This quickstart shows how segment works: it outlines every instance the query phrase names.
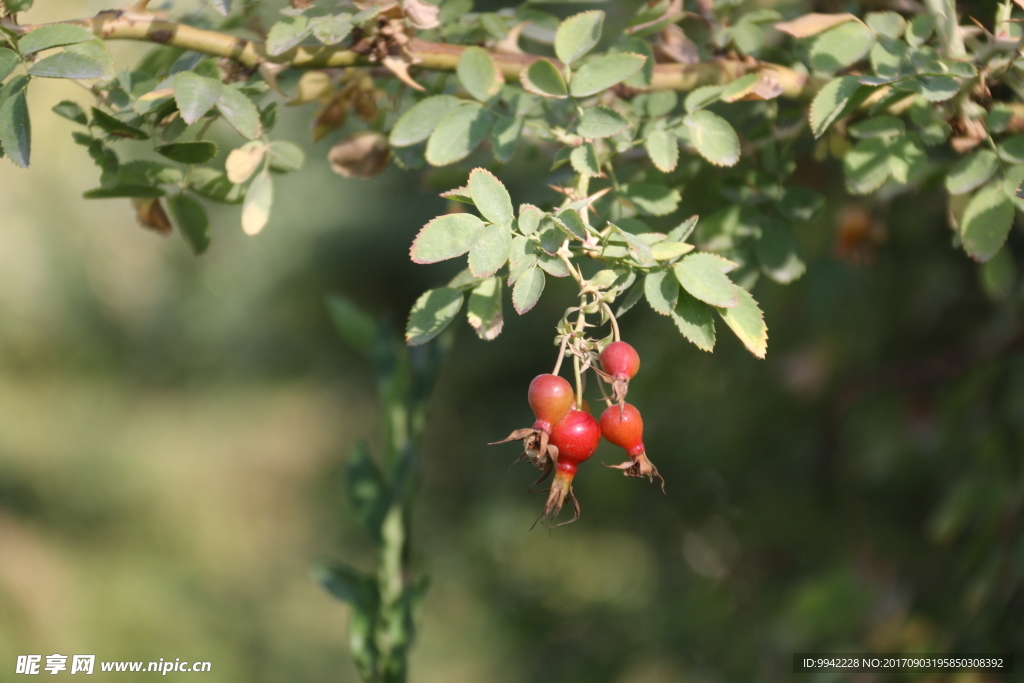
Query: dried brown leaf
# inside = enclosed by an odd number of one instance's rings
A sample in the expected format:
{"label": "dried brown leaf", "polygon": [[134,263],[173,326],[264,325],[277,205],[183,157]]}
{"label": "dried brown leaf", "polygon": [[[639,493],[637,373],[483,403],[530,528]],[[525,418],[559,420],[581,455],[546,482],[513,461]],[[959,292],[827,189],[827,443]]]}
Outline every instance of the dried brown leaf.
{"label": "dried brown leaf", "polygon": [[361,131],[347,137],[333,147],[328,154],[328,160],[333,171],[341,176],[349,178],[368,179],[380,174],[387,166],[390,160],[390,149],[385,135],[375,131]]}
{"label": "dried brown leaf", "polygon": [[158,197],[141,199],[132,199],[132,204],[136,212],[136,218],[140,225],[163,236],[169,235],[172,231],[172,225]]}
{"label": "dried brown leaf", "polygon": [[410,25],[419,30],[425,30],[435,28],[439,26],[438,15],[440,10],[439,6],[427,3],[422,0],[403,0],[403,8],[406,19]]}

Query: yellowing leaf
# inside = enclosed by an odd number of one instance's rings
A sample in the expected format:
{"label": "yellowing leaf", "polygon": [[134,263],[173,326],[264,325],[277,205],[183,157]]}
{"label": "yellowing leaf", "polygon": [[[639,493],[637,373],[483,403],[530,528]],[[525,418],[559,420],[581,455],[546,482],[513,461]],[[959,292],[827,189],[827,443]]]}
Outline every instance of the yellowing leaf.
{"label": "yellowing leaf", "polygon": [[789,21],[775,24],[775,29],[797,38],[803,38],[811,36],[848,21],[858,21],[854,15],[847,13],[832,14],[810,13]]}
{"label": "yellowing leaf", "polygon": [[255,235],[262,231],[268,222],[273,199],[273,189],[271,177],[269,171],[263,171],[253,181],[249,187],[244,200],[241,221],[244,232],[249,235]]}

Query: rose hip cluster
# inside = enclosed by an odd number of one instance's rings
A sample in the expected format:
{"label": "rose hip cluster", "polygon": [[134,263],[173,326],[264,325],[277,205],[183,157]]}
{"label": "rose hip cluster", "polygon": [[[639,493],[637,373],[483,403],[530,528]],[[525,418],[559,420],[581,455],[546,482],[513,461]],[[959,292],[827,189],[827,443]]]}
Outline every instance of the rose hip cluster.
{"label": "rose hip cluster", "polygon": [[573,503],[574,517],[565,523],[576,521],[581,510],[572,489],[572,481],[580,464],[591,457],[596,450],[602,436],[609,442],[626,450],[629,460],[613,467],[622,470],[627,477],[646,477],[652,482],[656,476],[660,481],[664,492],[664,481],[647,456],[643,441],[643,422],[638,408],[624,402],[629,382],[638,372],[640,365],[639,355],[628,342],[614,341],[601,350],[599,377],[612,385],[613,401],[607,398],[608,405],[599,421],[592,416],[585,400],[577,396],[569,382],[556,374],[541,374],[532,380],[528,393],[528,400],[536,418],[532,427],[517,430],[497,444],[515,440],[524,441],[524,452],[515,462],[527,459],[542,471],[541,482],[554,472],[554,477],[546,504],[538,521],[545,519],[552,521],[556,518],[567,498]]}

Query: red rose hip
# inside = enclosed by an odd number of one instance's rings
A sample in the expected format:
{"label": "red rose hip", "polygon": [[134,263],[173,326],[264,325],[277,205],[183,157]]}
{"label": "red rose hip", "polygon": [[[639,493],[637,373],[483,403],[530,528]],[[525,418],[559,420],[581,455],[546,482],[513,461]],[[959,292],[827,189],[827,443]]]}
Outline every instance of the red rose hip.
{"label": "red rose hip", "polygon": [[656,476],[660,481],[664,493],[664,480],[647,457],[643,441],[643,421],[639,410],[629,403],[609,406],[603,413],[600,420],[602,436],[611,443],[626,450],[630,460],[624,463],[612,467],[623,470],[625,476],[640,478],[646,476],[651,482]]}
{"label": "red rose hip", "polygon": [[578,465],[592,456],[600,443],[601,431],[597,420],[587,412],[576,410],[571,410],[552,427],[550,443],[557,451],[555,473],[548,499],[538,521],[546,518],[552,521],[557,517],[566,499],[571,499],[574,507],[574,517],[565,523],[571,523],[579,518],[579,505],[572,491],[572,481],[577,471]]}
{"label": "red rose hip", "polygon": [[603,370],[615,379],[622,379],[627,381],[636,375],[640,367],[640,359],[638,354],[630,344],[619,340],[608,345],[600,354],[600,360]]}
{"label": "red rose hip", "polygon": [[622,406],[628,390],[629,380],[636,375],[640,367],[640,359],[638,354],[630,344],[621,341],[617,341],[607,345],[600,355],[600,361],[603,371],[611,378],[614,400]]}
{"label": "red rose hip", "polygon": [[540,374],[531,381],[528,393],[528,400],[537,421],[534,428],[550,432],[552,425],[560,420],[572,407],[574,399],[574,392],[568,381],[559,376],[551,374]]}

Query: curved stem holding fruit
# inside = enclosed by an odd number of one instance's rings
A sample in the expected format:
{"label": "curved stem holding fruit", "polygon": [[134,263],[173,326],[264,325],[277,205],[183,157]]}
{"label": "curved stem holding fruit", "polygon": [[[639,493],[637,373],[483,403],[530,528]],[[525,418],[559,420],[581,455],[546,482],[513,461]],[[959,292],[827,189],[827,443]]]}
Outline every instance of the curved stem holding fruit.
{"label": "curved stem holding fruit", "polygon": [[601,306],[608,316],[613,334],[613,341],[620,341],[621,339],[620,330],[615,316],[609,305],[605,302],[602,302]]}

